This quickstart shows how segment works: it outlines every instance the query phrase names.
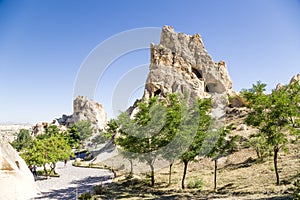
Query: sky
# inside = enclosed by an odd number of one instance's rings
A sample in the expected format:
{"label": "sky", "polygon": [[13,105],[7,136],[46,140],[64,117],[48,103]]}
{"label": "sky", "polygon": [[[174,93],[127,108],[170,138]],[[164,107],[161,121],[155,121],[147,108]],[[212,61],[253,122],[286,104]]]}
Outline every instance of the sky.
{"label": "sky", "polygon": [[[74,95],[74,86],[84,64],[94,50],[106,41],[123,32],[133,29],[149,27],[156,27],[160,28],[165,25],[173,26],[176,32],[183,32],[189,34],[199,33],[202,37],[205,47],[215,62],[222,60],[226,62],[229,73],[233,83],[233,90],[238,91],[244,88],[251,88],[252,84],[259,80],[267,84],[270,91],[278,82],[287,84],[293,75],[300,73],[300,0],[188,0],[184,1],[176,0],[130,0],[126,1],[118,0],[79,0],[75,1],[69,0],[0,0],[0,123],[12,122],[34,124],[41,121],[50,121],[64,114],[71,114]],[[126,85],[126,81],[120,81],[126,74],[140,66],[141,71],[138,77],[146,81],[150,57],[149,49],[145,48],[122,55],[113,61],[98,80],[93,98],[103,105],[110,118],[116,116],[112,97],[116,91],[116,83],[121,83]],[[142,85],[138,86],[128,97],[118,97],[117,101],[124,102],[129,106],[136,98],[140,98],[142,94]],[[124,43],[119,43],[120,49]],[[107,49],[108,52],[115,49]]]}

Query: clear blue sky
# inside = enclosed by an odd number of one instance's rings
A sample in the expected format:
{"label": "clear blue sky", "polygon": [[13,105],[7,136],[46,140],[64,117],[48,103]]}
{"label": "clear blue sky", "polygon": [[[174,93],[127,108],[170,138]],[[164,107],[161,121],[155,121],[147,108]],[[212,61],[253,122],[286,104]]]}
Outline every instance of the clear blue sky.
{"label": "clear blue sky", "polygon": [[[300,73],[300,0],[196,0],[192,1],[156,0],[105,1],[81,0],[74,1],[68,0],[0,0],[0,123],[10,121],[35,123],[39,121],[49,121],[64,114],[72,114],[73,89],[76,76],[82,63],[92,49],[109,37],[120,32],[135,28],[148,27],[161,27],[166,24],[174,27],[176,31],[190,34],[201,33],[206,48],[215,61],[225,60],[236,91],[249,87],[259,79],[268,84],[269,89],[275,87],[278,82],[287,83],[293,75]],[[115,76],[121,66],[132,67],[149,62],[149,51],[144,50],[121,58],[113,64],[110,72],[106,76],[106,83],[98,87],[95,99],[104,105],[110,117],[112,108],[107,92],[113,90],[111,85],[119,78]],[[141,95],[138,91],[136,96]]]}

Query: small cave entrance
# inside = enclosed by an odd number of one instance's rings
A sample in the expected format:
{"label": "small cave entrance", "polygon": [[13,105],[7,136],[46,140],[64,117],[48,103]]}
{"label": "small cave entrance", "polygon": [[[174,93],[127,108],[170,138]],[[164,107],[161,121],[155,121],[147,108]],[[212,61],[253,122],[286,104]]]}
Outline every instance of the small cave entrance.
{"label": "small cave entrance", "polygon": [[154,92],[154,96],[159,96],[157,95],[161,94],[161,89],[159,89]]}
{"label": "small cave entrance", "polygon": [[196,75],[198,79],[202,79],[203,78],[202,71],[194,68],[192,68],[192,72]]}
{"label": "small cave entrance", "polygon": [[206,84],[205,88],[205,92],[209,93],[210,91],[208,86]]}

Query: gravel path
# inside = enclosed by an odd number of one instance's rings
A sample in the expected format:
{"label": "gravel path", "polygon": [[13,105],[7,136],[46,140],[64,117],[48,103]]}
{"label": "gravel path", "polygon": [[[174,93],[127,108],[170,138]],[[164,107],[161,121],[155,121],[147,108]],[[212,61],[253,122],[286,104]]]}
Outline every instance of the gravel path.
{"label": "gravel path", "polygon": [[62,199],[67,200],[71,199],[76,200],[79,194],[84,193],[88,191],[92,191],[94,185],[97,185],[101,183],[106,184],[110,183],[112,179],[113,175],[110,171],[106,170],[89,168],[74,167],[69,160],[66,167],[64,167],[64,163],[60,162],[57,165],[56,170],[60,177],[52,177],[46,180],[37,180],[36,183],[42,193],[34,199]]}

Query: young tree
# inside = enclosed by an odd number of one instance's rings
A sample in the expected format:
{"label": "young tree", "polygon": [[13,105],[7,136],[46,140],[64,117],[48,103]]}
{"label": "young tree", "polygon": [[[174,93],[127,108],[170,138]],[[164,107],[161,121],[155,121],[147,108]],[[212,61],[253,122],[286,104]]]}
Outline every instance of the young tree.
{"label": "young tree", "polygon": [[219,129],[221,130],[211,132],[207,135],[209,136],[208,141],[214,141],[214,144],[212,144],[213,147],[208,154],[207,157],[211,157],[214,162],[214,191],[217,191],[217,178],[218,160],[221,158],[230,154],[237,150],[237,141],[239,138],[239,136],[235,136],[229,137],[227,140],[226,138],[229,132],[229,129],[225,128]]}
{"label": "young tree", "polygon": [[181,155],[183,150],[182,151],[183,145],[180,136],[175,137],[179,132],[181,123],[181,119],[184,113],[183,113],[186,108],[186,102],[183,100],[179,101],[178,95],[174,94],[169,94],[166,99],[166,119],[165,124],[161,132],[161,134],[163,134],[167,137],[166,140],[169,144],[172,143],[170,148],[164,148],[161,152],[161,156],[169,162],[169,176],[168,185],[171,185],[172,166],[173,166],[174,161]]}
{"label": "young tree", "polygon": [[22,129],[18,132],[17,137],[11,144],[17,151],[21,151],[23,149],[28,147],[32,141],[32,138],[30,134],[30,131],[25,129]]}
{"label": "young tree", "polygon": [[76,141],[77,138],[77,135],[79,135],[81,141],[83,141],[89,138],[93,133],[93,129],[90,121],[84,120],[83,121],[79,121],[75,123],[69,127],[69,130],[72,130],[73,133]]}
{"label": "young tree", "polygon": [[21,155],[28,165],[34,165],[43,166],[46,177],[48,174],[46,167],[47,163],[51,164],[51,169],[55,174],[56,163],[59,161],[68,160],[72,153],[71,148],[69,145],[69,139],[67,135],[59,132],[57,128],[53,124],[46,132],[46,134],[37,137],[33,141],[29,147],[25,149]]}
{"label": "young tree", "polygon": [[[211,107],[211,99],[202,99],[204,100],[199,99],[194,106],[189,106],[188,111],[191,115],[185,115],[182,121],[180,130],[180,134],[182,138],[182,143],[186,143],[192,139],[191,143],[187,150],[179,157],[184,164],[184,168],[181,186],[182,184],[182,189],[186,188],[185,187],[185,182],[186,174],[189,162],[194,160],[197,155],[201,152],[201,148],[211,121],[209,114]],[[196,124],[196,134],[189,130],[193,130]],[[193,123],[194,120],[197,120],[197,124]]]}
{"label": "young tree", "polygon": [[[166,144],[166,139],[162,133],[161,135],[161,130],[165,122],[165,115],[166,111],[163,102],[159,102],[157,97],[154,97],[143,101],[138,104],[138,111],[134,119],[130,119],[127,113],[123,113],[119,116],[118,121],[120,132],[120,136],[117,142],[125,151],[132,153],[130,158],[135,157],[139,159],[139,160],[148,164],[151,170],[151,186],[154,186],[155,182],[154,171],[154,164],[157,157],[157,150]],[[129,156],[127,153],[125,155]]]}
{"label": "young tree", "polygon": [[87,139],[92,136],[93,132],[93,129],[90,121],[79,121],[73,124],[69,127],[67,132],[69,136],[69,143],[72,148],[80,149],[81,148],[81,144]]}
{"label": "young tree", "polygon": [[286,146],[289,141],[289,135],[294,134],[299,134],[299,129],[294,128],[298,125],[300,106],[299,108],[300,96],[300,87],[297,81],[289,85],[285,86],[278,90],[273,90],[271,94],[268,95],[264,93],[266,85],[259,82],[258,81],[257,85],[253,85],[253,89],[244,92],[244,97],[248,100],[251,111],[245,120],[247,124],[251,125],[259,129],[259,137],[265,138],[266,144],[273,148],[273,160],[276,178],[276,184],[279,185],[280,184],[280,180],[279,176],[277,158],[278,160],[278,154],[281,149],[287,152]]}

